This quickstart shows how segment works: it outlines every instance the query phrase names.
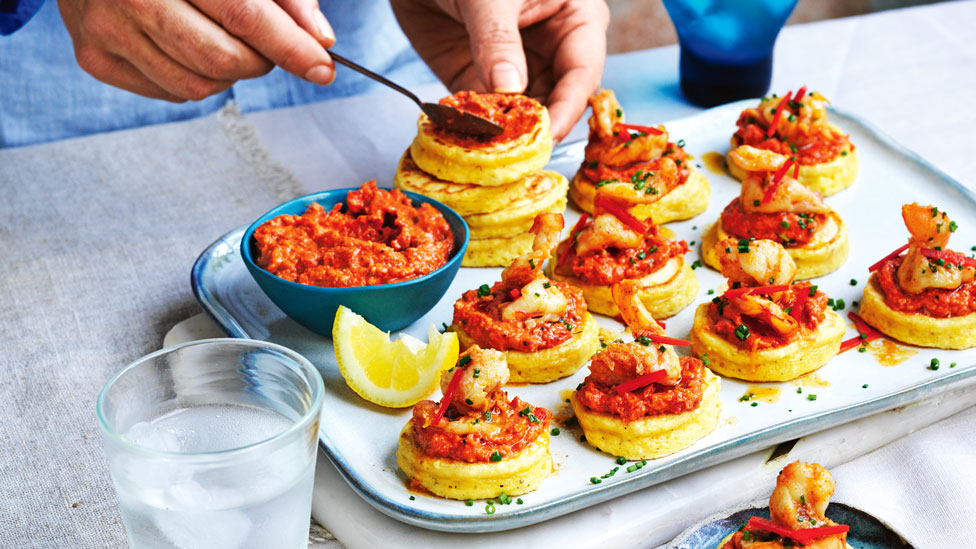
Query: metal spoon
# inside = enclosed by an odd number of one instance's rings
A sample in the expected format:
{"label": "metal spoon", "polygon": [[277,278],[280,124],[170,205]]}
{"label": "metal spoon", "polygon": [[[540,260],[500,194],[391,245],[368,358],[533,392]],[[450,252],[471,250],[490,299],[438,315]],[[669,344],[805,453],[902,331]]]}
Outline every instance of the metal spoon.
{"label": "metal spoon", "polygon": [[382,76],[371,71],[341,56],[330,51],[329,54],[335,62],[339,63],[383,84],[405,95],[414,101],[429,118],[437,125],[447,130],[474,136],[495,136],[500,134],[504,131],[503,127],[485,118],[469,113],[460,111],[452,107],[436,103],[422,102],[415,94]]}

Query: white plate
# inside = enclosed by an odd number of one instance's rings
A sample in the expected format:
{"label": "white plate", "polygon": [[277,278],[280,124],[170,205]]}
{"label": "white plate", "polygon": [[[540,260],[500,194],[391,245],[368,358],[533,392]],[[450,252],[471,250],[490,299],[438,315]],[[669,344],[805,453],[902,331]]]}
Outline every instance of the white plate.
{"label": "white plate", "polygon": [[[805,387],[799,395],[793,382],[762,384],[780,389],[778,403],[740,402],[749,384],[722,379],[723,414],[717,430],[682,452],[650,462],[640,470],[627,474],[622,466],[616,475],[595,486],[589,482],[615,468],[614,457],[597,451],[579,440],[579,428],[561,428],[562,435],[552,437],[551,449],[557,470],[537,491],[521,497],[523,504],[495,505],[495,514],[486,514],[484,501],[469,507],[459,502],[410,493],[394,459],[398,434],[411,412],[383,409],[363,401],[348,388],[338,372],[330,340],[307,331],[289,319],[267,299],[248,274],[238,254],[243,228],[230,232],[204,251],[193,267],[192,287],[203,308],[232,336],[270,340],[301,352],[320,368],[328,391],[320,431],[320,444],[352,487],[377,509],[404,522],[431,529],[464,532],[493,531],[516,528],[574,511],[768,446],[945,391],[976,374],[976,348],[964,351],[920,350],[915,356],[894,367],[881,366],[870,353],[852,351],[839,356],[815,373],[828,387]],[[957,182],[853,116],[832,109],[831,121],[849,133],[861,160],[859,179],[851,188],[827,199],[848,223],[851,235],[851,257],[840,270],[815,281],[832,298],[843,298],[848,305],[861,299],[868,266],[905,242],[907,235],[900,216],[901,204],[912,201],[937,205],[960,224],[949,246],[958,251],[968,251],[976,242],[976,196]],[[673,140],[685,139],[688,152],[698,157],[709,151],[725,153],[740,110],[756,103],[751,100],[723,106],[666,124]],[[667,224],[679,237],[696,243],[687,261],[700,257],[701,235],[739,191],[739,184],[729,177],[702,170],[713,186],[709,210],[690,221]],[[428,325],[451,324],[454,302],[463,291],[498,280],[500,269],[463,269],[444,297],[429,313],[404,331],[425,340]],[[510,387],[509,394],[553,410],[558,418],[569,414],[565,397],[588,373],[585,367],[574,376],[545,385]],[[695,270],[702,288],[695,303],[667,322],[669,336],[686,338],[696,305],[712,299],[706,292],[724,282],[721,276],[707,267]],[[558,148],[549,167],[571,177],[581,161],[583,142]],[[598,315],[599,324],[620,331],[621,324]],[[572,208],[565,213],[568,226],[579,217]],[[940,370],[927,369],[932,357],[940,359]],[[852,327],[846,337],[856,335]]]}

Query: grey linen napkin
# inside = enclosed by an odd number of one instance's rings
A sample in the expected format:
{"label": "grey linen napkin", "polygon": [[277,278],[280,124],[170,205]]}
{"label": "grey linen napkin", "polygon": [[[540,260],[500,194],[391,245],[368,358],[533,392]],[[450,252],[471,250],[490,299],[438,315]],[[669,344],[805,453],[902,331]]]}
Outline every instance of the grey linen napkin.
{"label": "grey linen napkin", "polygon": [[8,547],[124,547],[125,535],[95,419],[95,398],[106,380],[130,361],[159,348],[165,332],[177,322],[199,312],[189,284],[189,271],[198,254],[224,233],[248,223],[275,204],[303,193],[295,178],[271,161],[251,127],[230,103],[219,113],[201,119],[0,151],[0,399],[0,545]]}

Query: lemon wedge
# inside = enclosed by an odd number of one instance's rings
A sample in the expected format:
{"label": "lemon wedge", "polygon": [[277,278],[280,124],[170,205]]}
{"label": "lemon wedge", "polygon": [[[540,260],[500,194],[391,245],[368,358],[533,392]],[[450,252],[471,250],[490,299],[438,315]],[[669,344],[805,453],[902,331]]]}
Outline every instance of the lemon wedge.
{"label": "lemon wedge", "polygon": [[439,333],[433,325],[428,329],[428,344],[404,333],[398,340],[391,341],[388,333],[380,330],[346,307],[340,305],[335,318],[332,334],[335,352],[340,372],[350,388],[367,401],[386,407],[399,408],[413,405],[430,395],[438,386],[441,373],[455,365],[459,354],[459,345],[456,333]]}

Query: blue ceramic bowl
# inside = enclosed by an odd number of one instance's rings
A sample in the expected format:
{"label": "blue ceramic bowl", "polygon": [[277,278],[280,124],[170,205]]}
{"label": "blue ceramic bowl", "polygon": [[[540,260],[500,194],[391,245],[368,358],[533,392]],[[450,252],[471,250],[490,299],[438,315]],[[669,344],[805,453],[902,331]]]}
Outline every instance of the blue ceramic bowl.
{"label": "blue ceramic bowl", "polygon": [[261,216],[246,229],[241,242],[241,254],[249,272],[271,301],[290,317],[313,332],[330,337],[337,308],[342,305],[361,315],[372,324],[385,331],[392,331],[406,327],[427,313],[442,297],[456,276],[469,241],[469,229],[464,220],[455,212],[440,202],[412,192],[405,192],[416,206],[426,202],[440,211],[447,221],[455,237],[455,249],[447,263],[431,273],[415,279],[383,285],[335,288],[307,285],[286,280],[272,274],[258,266],[254,261],[253,234],[258,226],[279,215],[304,213],[308,204],[318,202],[327,210],[337,203],[344,203],[348,191],[356,189],[348,188],[319,192],[294,199],[280,205]]}

